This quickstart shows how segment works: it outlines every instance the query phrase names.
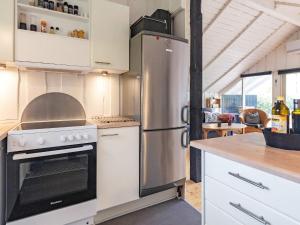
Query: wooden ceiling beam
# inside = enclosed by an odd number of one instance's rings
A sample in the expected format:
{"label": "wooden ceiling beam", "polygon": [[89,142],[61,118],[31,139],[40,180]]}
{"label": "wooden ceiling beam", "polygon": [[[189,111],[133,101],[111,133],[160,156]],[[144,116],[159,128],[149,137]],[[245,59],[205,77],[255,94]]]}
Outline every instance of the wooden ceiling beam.
{"label": "wooden ceiling beam", "polygon": [[214,62],[228,49],[250,28],[263,14],[261,11],[260,13],[251,20],[247,25],[247,26],[242,29],[234,38],[219,51],[218,54],[205,65],[204,66],[203,71],[204,71]]}
{"label": "wooden ceiling beam", "polygon": [[291,14],[287,14],[276,10],[276,1],[272,0],[233,0],[238,2],[241,4],[245,5],[249,7],[263,12],[269,15],[281,20],[292,24],[300,27],[300,17],[299,15]]}
{"label": "wooden ceiling beam", "polygon": [[229,74],[232,70],[246,59],[253,53],[258,49],[270,38],[283,27],[286,25],[287,25],[287,23],[283,23],[279,28],[275,30],[270,34],[256,46],[247,54],[232,66],[220,76],[215,81],[210,84],[205,88],[204,88],[203,92],[206,92],[222,79]]}
{"label": "wooden ceiling beam", "polygon": [[220,10],[207,25],[203,30],[203,36],[206,32],[213,24],[218,18],[226,9],[229,5],[232,0],[227,0]]}

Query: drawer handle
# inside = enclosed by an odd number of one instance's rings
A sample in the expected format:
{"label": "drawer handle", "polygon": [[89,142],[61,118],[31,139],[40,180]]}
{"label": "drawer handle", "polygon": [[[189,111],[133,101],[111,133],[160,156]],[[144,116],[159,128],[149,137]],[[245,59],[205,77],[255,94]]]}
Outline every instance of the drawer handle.
{"label": "drawer handle", "polygon": [[101,137],[108,137],[119,136],[119,134],[104,134],[106,135],[101,135]]}
{"label": "drawer handle", "polygon": [[111,65],[111,63],[110,62],[96,61],[94,62],[97,64],[102,64],[107,65]]}
{"label": "drawer handle", "polygon": [[250,211],[241,206],[241,204],[237,204],[230,202],[229,203],[230,205],[236,209],[240,211],[254,219],[259,222],[265,225],[271,225],[271,223],[265,220],[263,216],[258,216]]}
{"label": "drawer handle", "polygon": [[251,180],[244,177],[240,176],[240,174],[236,173],[228,172],[228,174],[236,178],[246,182],[257,187],[262,189],[269,190],[269,188],[265,186],[260,182],[255,182]]}

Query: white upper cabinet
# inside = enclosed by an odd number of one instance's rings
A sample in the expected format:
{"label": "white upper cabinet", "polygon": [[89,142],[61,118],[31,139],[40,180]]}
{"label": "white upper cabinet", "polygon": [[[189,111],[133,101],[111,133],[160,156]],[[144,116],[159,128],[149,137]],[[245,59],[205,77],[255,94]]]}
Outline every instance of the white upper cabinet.
{"label": "white upper cabinet", "polygon": [[[90,70],[90,20],[89,16],[90,12],[89,0],[71,0],[67,2],[73,6],[77,5],[79,9],[79,15],[77,15],[41,8],[35,5],[29,5],[29,0],[16,0],[15,15],[16,13],[15,32],[15,61],[16,65],[25,67],[57,69],[76,70],[84,71],[85,70]],[[26,21],[27,29],[20,29],[20,21]],[[45,33],[41,32],[41,21],[45,21],[46,26]],[[33,22],[37,27],[37,31],[30,31],[30,26]],[[54,34],[50,31],[52,26],[54,29]],[[83,38],[77,38],[81,35],[83,34]],[[33,1],[36,3],[39,1]]]}
{"label": "white upper cabinet", "polygon": [[0,15],[0,63],[4,63],[13,61],[13,48],[14,50],[13,44],[14,36],[13,38],[14,30],[14,1],[12,0],[1,0],[0,4],[2,9]]}
{"label": "white upper cabinet", "polygon": [[105,0],[92,0],[91,15],[91,24],[92,22],[91,30],[92,52],[92,65],[93,69],[100,71],[107,71],[111,73],[116,73],[118,74],[123,73],[129,70],[129,40],[130,36],[129,11],[129,6],[122,5]]}

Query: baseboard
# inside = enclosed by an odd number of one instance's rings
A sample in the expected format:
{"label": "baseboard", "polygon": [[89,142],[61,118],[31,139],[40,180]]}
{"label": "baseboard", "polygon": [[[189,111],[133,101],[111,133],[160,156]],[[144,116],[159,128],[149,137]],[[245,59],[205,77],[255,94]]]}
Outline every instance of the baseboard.
{"label": "baseboard", "polygon": [[98,213],[95,218],[95,224],[97,224],[116,218],[139,210],[145,208],[176,198],[177,194],[177,190],[178,189],[174,188],[169,190],[158,193],[144,197],[138,200],[128,203],[115,207],[98,212]]}

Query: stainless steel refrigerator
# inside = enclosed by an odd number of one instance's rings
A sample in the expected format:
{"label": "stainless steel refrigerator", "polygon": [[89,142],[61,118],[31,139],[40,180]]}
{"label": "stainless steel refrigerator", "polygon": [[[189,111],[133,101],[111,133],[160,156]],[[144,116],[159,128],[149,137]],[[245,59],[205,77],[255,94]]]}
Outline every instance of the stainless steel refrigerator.
{"label": "stainless steel refrigerator", "polygon": [[121,114],[141,121],[140,140],[140,196],[144,196],[165,190],[174,187],[183,185],[185,180],[185,153],[189,140],[188,126],[189,110],[189,47],[186,40],[177,38],[171,36],[147,32],[135,36],[131,41],[130,60],[130,72],[122,75],[120,81],[121,85],[120,97],[121,107]]}

